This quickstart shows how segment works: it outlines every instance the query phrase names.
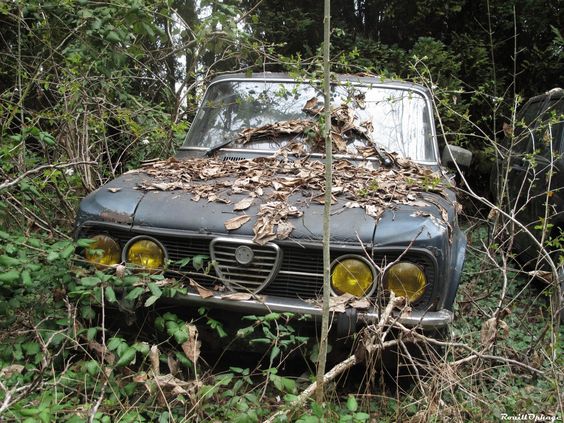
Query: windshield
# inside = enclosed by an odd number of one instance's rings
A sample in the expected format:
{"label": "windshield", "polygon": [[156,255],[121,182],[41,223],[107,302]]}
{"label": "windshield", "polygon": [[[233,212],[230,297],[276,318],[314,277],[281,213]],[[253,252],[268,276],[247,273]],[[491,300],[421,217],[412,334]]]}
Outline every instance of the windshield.
{"label": "windshield", "polygon": [[[222,81],[211,85],[204,98],[203,103],[193,122],[184,147],[202,147],[208,149],[229,143],[229,148],[237,148],[274,151],[288,143],[297,139],[304,143],[313,154],[321,145],[309,143],[311,126],[303,123],[308,121],[317,122],[319,113],[323,107],[323,94],[320,88],[306,83],[263,81],[254,79],[241,81]],[[356,155],[363,148],[378,145],[390,152],[397,152],[400,156],[423,162],[435,162],[436,158],[427,103],[422,95],[414,91],[396,88],[354,85],[350,84],[332,85],[332,108],[346,108],[355,131],[350,131],[346,138],[346,153]],[[241,138],[243,130],[268,127],[279,132],[260,131],[262,136]]]}

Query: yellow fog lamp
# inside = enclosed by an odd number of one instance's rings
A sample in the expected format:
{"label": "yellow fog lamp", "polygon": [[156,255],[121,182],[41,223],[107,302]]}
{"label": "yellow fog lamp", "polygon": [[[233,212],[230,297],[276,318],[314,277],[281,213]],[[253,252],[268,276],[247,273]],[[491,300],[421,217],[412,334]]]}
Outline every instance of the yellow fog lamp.
{"label": "yellow fog lamp", "polygon": [[374,286],[375,272],[373,266],[366,260],[360,256],[343,256],[334,261],[332,266],[331,283],[332,289],[335,294],[340,295],[347,293],[358,297],[362,297],[370,294],[373,290]]}
{"label": "yellow fog lamp", "polygon": [[144,237],[137,237],[129,241],[125,248],[125,261],[136,266],[151,269],[158,269],[164,267],[166,256],[164,248],[158,241]]}
{"label": "yellow fog lamp", "polygon": [[108,266],[120,263],[121,251],[118,243],[110,237],[106,235],[97,235],[91,238],[94,241],[88,245],[84,250],[84,255],[87,261],[93,264],[103,266]]}
{"label": "yellow fog lamp", "polygon": [[424,293],[427,282],[423,270],[416,264],[409,262],[400,262],[391,266],[384,275],[384,288],[392,291],[395,295],[404,297],[410,302],[414,302],[420,299]]}

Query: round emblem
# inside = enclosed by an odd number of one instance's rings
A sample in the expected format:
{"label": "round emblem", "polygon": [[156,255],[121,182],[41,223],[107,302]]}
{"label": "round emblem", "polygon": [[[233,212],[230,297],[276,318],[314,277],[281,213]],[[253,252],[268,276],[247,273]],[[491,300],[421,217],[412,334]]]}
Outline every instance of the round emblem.
{"label": "round emblem", "polygon": [[247,265],[251,263],[254,257],[254,255],[253,251],[250,247],[245,245],[240,245],[235,251],[235,258],[237,262],[241,265]]}

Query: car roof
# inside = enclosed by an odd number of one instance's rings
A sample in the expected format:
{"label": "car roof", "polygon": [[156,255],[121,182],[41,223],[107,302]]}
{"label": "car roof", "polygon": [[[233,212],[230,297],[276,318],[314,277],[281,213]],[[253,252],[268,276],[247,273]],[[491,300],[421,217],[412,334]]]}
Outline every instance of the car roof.
{"label": "car roof", "polygon": [[533,103],[546,100],[547,99],[560,99],[564,97],[564,89],[557,87],[556,87],[544,93],[530,98],[526,103],[527,104]]}
{"label": "car roof", "polygon": [[[364,85],[373,84],[388,86],[396,88],[411,89],[424,92],[429,95],[429,90],[425,87],[419,84],[414,83],[397,79],[388,79],[376,75],[362,74],[332,74],[332,79],[341,82],[350,82]],[[215,77],[210,84],[211,85],[217,82],[228,80],[255,80],[278,81],[285,82],[283,81],[293,82],[298,79],[285,73],[267,72],[263,73],[240,73],[226,74]]]}

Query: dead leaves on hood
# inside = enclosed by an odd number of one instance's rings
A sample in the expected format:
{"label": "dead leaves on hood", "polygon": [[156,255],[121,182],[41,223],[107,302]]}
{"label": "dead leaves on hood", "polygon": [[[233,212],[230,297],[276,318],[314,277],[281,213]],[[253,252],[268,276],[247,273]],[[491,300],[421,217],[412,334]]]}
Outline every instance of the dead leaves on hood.
{"label": "dead leaves on hood", "polygon": [[240,211],[248,209],[253,203],[254,199],[252,197],[248,197],[241,200],[234,205],[233,210],[236,211]]}
{"label": "dead leaves on hood", "polygon": [[286,220],[290,217],[298,217],[303,215],[303,212],[285,202],[279,201],[262,204],[259,209],[257,221],[253,229],[255,236],[253,240],[258,244],[263,245],[275,239],[287,239],[293,229],[293,225]]}
{"label": "dead leaves on hood", "polygon": [[225,229],[229,231],[238,229],[246,223],[251,220],[251,216],[247,215],[242,215],[240,216],[236,216],[224,222]]}
{"label": "dead leaves on hood", "polygon": [[[181,161],[174,158],[149,164],[137,171],[152,176],[140,182],[137,188],[145,190],[178,191],[190,192],[192,201],[206,200],[210,202],[233,204],[232,209],[236,215],[223,222],[227,231],[234,231],[253,220],[254,242],[263,245],[275,239],[287,239],[295,228],[290,220],[301,217],[310,202],[323,204],[325,164],[306,156],[288,158],[288,151],[282,150],[271,156],[238,161],[222,161],[212,158],[193,158]],[[449,216],[440,197],[432,196],[428,192],[445,195],[445,187],[441,182],[440,176],[433,173],[430,169],[420,166],[409,160],[394,157],[395,166],[390,169],[382,166],[374,168],[371,162],[356,163],[346,160],[335,160],[333,170],[332,203],[341,210],[349,208],[363,208],[368,215],[378,219],[385,210],[396,209],[403,205],[409,205],[425,212],[435,206],[443,220],[448,221]],[[345,114],[339,118],[343,128],[351,126]]]}

